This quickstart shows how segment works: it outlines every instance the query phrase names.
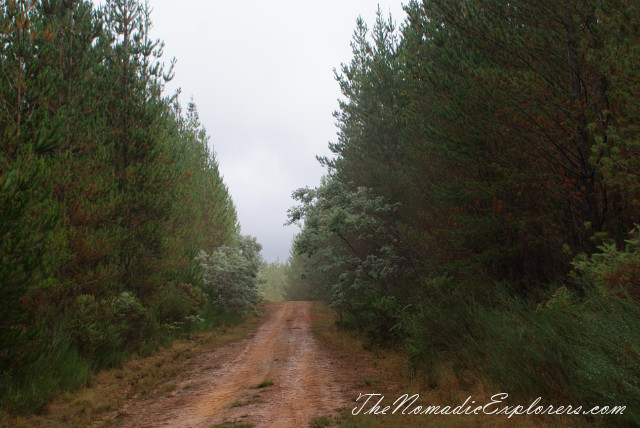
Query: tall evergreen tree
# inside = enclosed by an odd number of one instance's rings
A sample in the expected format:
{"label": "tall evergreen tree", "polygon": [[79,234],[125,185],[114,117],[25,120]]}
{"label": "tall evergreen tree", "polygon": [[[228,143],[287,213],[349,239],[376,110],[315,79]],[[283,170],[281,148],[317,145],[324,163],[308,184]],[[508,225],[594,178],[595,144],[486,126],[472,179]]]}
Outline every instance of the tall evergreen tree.
{"label": "tall evergreen tree", "polygon": [[42,405],[46,396],[62,385],[73,386],[59,371],[65,360],[78,361],[78,385],[93,368],[120,363],[128,351],[152,344],[176,324],[185,325],[205,308],[203,273],[197,257],[199,249],[212,253],[222,245],[235,243],[238,230],[236,211],[192,102],[183,116],[177,97],[164,94],[164,85],[172,76],[172,66],[166,70],[161,62],[162,43],[150,40],[150,5],[130,0],[109,0],[103,8],[96,10],[91,2],[74,0],[15,1],[0,3],[0,294],[0,309],[4,315],[0,327],[0,401],[10,406],[33,408]]}

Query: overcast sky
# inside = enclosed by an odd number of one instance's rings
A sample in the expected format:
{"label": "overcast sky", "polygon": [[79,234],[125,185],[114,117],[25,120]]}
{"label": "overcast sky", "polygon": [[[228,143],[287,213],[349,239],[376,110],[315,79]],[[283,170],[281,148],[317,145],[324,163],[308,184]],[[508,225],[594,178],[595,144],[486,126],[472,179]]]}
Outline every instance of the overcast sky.
{"label": "overcast sky", "polygon": [[318,185],[325,170],[316,162],[315,155],[329,155],[327,144],[336,140],[336,128],[332,112],[338,108],[337,100],[341,95],[332,70],[351,59],[350,43],[358,16],[362,16],[371,29],[378,5],[385,14],[391,13],[395,22],[405,19],[400,0],[270,0],[229,1],[209,0],[151,0],[153,25],[152,37],[165,41],[164,61],[177,58],[175,77],[168,89],[182,88],[180,99],[183,106],[193,97],[199,111],[201,122],[208,132],[222,172],[236,206],[243,234],[254,235],[263,246],[262,254],[267,261],[286,261],[297,226],[285,227],[287,209],[295,204],[290,195],[297,188]]}

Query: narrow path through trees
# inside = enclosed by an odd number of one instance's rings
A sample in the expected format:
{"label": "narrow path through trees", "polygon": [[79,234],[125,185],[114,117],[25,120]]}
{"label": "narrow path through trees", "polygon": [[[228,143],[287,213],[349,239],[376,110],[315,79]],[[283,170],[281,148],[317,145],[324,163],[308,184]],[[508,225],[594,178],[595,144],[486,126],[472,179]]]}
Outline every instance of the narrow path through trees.
{"label": "narrow path through trees", "polygon": [[251,338],[222,347],[211,353],[199,356],[188,376],[172,392],[160,397],[136,403],[124,410],[125,418],[121,421],[123,426],[154,427],[209,427],[226,422],[237,422],[250,423],[257,427],[293,427],[306,426],[309,421],[318,415],[327,415],[348,404],[347,389],[329,355],[318,345],[311,332],[311,302],[285,302],[268,306],[267,318]]}

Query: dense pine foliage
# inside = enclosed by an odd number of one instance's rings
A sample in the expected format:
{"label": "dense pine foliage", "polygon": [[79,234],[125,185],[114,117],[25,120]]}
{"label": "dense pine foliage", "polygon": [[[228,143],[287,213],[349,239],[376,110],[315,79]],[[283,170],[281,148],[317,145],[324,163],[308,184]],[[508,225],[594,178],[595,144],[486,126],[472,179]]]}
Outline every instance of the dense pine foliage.
{"label": "dense pine foliage", "polygon": [[[0,353],[0,400],[5,408],[37,409],[51,392],[85,383],[96,368],[118,364],[131,352],[146,353],[183,331],[188,331],[224,310],[250,309],[258,300],[257,282],[247,284],[246,279],[256,277],[261,261],[259,245],[252,238],[240,237],[235,209],[192,102],[183,111],[175,96],[167,96],[162,90],[174,71],[161,63],[162,43],[150,38],[149,5],[135,0],[109,0],[100,10],[87,1],[45,0],[0,1]],[[230,274],[221,282],[210,272],[213,265]],[[228,301],[220,291],[227,287],[232,290]]]}
{"label": "dense pine foliage", "polygon": [[370,32],[361,19],[352,38],[353,59],[335,74],[344,96],[335,115],[339,128],[338,141],[329,145],[335,157],[319,159],[328,167],[327,179],[316,189],[300,189],[293,195],[301,204],[290,211],[290,221],[303,225],[291,264],[302,293],[328,296],[346,324],[366,332],[373,341],[403,346],[413,367],[435,378],[440,364],[451,364],[466,383],[470,373],[489,387],[528,399],[540,396],[586,406],[626,405],[625,415],[609,422],[616,424],[640,424],[640,305],[640,261],[636,223],[640,217],[640,101],[640,8],[637,2],[624,0],[578,1],[425,0],[409,2],[401,29],[380,13]]}

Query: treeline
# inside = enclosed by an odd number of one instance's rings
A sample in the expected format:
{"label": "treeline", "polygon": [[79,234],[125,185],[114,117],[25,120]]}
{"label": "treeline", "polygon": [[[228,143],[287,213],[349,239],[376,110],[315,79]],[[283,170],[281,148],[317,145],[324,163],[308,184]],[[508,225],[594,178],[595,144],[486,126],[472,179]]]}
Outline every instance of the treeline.
{"label": "treeline", "polygon": [[257,289],[260,245],[253,239],[239,236],[236,211],[192,102],[183,110],[176,97],[164,94],[164,84],[173,77],[173,63],[166,69],[161,59],[163,44],[150,36],[150,7],[136,0],[109,0],[99,9],[90,2],[74,0],[18,0],[0,2],[0,314],[0,407],[11,410],[30,410],[38,407],[56,390],[75,387],[87,381],[97,367],[118,365],[130,353],[146,354],[181,333],[213,323],[224,311],[251,308],[258,300]]}
{"label": "treeline", "polygon": [[271,263],[264,262],[261,268],[259,276],[261,280],[260,288],[261,296],[264,300],[272,302],[293,301],[322,300],[327,298],[326,288],[322,278],[316,274],[309,276],[306,274],[311,270],[307,267],[309,262],[306,258],[293,256],[283,263],[278,260]]}
{"label": "treeline", "polygon": [[261,266],[258,274],[259,282],[259,288],[260,298],[270,302],[295,301],[324,300],[328,298],[327,291],[322,279],[316,272],[312,275],[307,275],[310,271],[306,257],[302,257],[292,256],[284,263],[277,260],[271,263],[264,261]]}
{"label": "treeline", "polygon": [[278,260],[271,263],[264,261],[260,269],[260,280],[261,278],[260,291],[262,296],[266,301],[275,302],[279,302],[287,300],[287,294],[288,282],[287,277],[288,263],[282,263]]}
{"label": "treeline", "polygon": [[295,243],[292,265],[305,266],[308,290],[322,286],[346,325],[363,330],[373,341],[404,347],[412,365],[436,385],[440,365],[450,365],[465,383],[472,377],[515,398],[555,400],[582,406],[627,405],[624,416],[593,421],[616,425],[640,423],[640,306],[640,242],[635,224],[640,218],[640,101],[640,9],[635,1],[573,1],[431,0],[405,5],[406,17],[399,30],[380,13],[371,31],[359,19],[352,43],[353,59],[335,74],[344,97],[337,112],[338,141],[329,145],[335,157],[319,159],[329,171],[319,188],[298,190],[294,195],[301,204],[290,210],[290,221],[304,223]]}

